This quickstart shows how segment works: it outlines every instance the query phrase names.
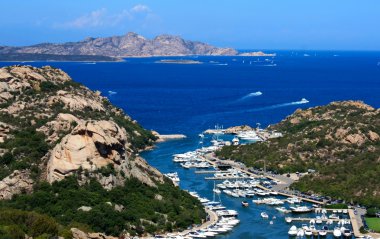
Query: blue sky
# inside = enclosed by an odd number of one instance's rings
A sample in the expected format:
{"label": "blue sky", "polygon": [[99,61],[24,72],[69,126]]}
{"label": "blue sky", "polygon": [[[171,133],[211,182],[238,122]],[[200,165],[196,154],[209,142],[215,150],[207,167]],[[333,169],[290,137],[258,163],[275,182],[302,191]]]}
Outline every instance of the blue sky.
{"label": "blue sky", "polygon": [[130,31],[135,32],[150,38],[163,33],[179,35],[186,39],[203,41],[219,46],[227,46],[243,49],[277,49],[354,50],[380,50],[380,0],[374,0],[255,0],[193,0],[189,1],[173,0],[152,0],[148,1],[120,0],[66,0],[62,1],[48,0],[3,0],[1,4],[2,12],[0,16],[0,45],[28,45],[43,42],[56,42],[77,41],[89,36],[97,37],[101,36],[122,35]]}

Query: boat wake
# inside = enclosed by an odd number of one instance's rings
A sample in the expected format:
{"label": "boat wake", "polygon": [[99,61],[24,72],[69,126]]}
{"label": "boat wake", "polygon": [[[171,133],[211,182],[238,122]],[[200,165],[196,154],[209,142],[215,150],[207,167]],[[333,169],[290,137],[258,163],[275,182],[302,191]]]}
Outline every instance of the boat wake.
{"label": "boat wake", "polygon": [[256,91],[258,92],[253,92],[248,94],[241,98],[240,99],[240,100],[244,100],[248,98],[260,96],[263,94],[261,91]]}
{"label": "boat wake", "polygon": [[113,91],[108,91],[109,96],[111,96],[117,94],[117,92]]}
{"label": "boat wake", "polygon": [[263,93],[260,91],[256,91],[258,92],[252,92],[240,98],[239,99],[232,102],[229,104],[234,104],[238,103],[242,101],[244,101],[250,98],[255,97],[261,96]]}
{"label": "boat wake", "polygon": [[297,101],[279,104],[276,104],[257,108],[240,110],[231,111],[219,112],[207,114],[199,115],[195,117],[192,118],[192,120],[200,120],[203,122],[199,125],[203,125],[207,123],[208,119],[212,118],[213,119],[216,117],[221,117],[226,115],[235,114],[240,114],[256,112],[264,111],[269,110],[286,107],[297,105],[300,105],[309,103],[308,99],[302,98],[301,100]]}
{"label": "boat wake", "polygon": [[[309,101],[307,99],[303,98],[299,101],[296,101],[287,103],[277,104],[274,105],[257,108],[245,110],[239,111],[239,113],[245,113],[261,111],[273,109],[285,107],[295,105],[299,105],[309,103]],[[236,112],[232,112],[230,113],[234,113]]]}

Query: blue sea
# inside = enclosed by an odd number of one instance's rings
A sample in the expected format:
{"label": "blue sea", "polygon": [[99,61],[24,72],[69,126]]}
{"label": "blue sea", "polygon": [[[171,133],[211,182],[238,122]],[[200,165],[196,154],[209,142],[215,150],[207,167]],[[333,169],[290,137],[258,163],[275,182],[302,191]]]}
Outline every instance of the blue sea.
{"label": "blue sea", "polygon": [[[155,130],[163,134],[179,133],[187,135],[187,139],[158,144],[156,149],[142,154],[148,162],[164,173],[178,171],[181,181],[180,186],[184,189],[196,191],[201,195],[212,199],[213,182],[204,180],[205,175],[196,175],[193,170],[186,170],[171,162],[172,154],[193,150],[200,146],[198,134],[205,129],[213,128],[216,123],[226,127],[247,124],[255,127],[258,122],[263,127],[277,123],[297,109],[327,104],[332,101],[351,100],[360,100],[377,108],[380,108],[380,52],[367,52],[277,51],[277,57],[206,57],[202,56],[182,57],[127,58],[125,62],[104,63],[50,62],[40,62],[24,63],[35,66],[51,65],[63,69],[75,80],[94,90],[99,90],[115,104],[146,128]],[[276,238],[287,238],[287,232],[290,226],[285,223],[284,216],[269,207],[252,205],[248,208],[241,208],[241,199],[232,199],[222,194],[222,204],[239,211],[240,225],[231,233],[220,238]],[[170,64],[156,63],[163,59],[183,59],[199,61],[203,64]],[[261,211],[267,211],[270,216],[276,216],[273,226],[259,216]],[[16,63],[1,62],[0,66],[11,65]],[[303,103],[302,98],[308,99],[309,103]]]}

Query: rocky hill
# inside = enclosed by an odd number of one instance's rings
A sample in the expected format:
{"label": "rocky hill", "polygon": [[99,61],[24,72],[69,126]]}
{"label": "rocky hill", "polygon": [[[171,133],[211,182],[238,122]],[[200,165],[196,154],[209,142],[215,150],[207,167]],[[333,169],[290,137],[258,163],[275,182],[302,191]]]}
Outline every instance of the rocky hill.
{"label": "rocky hill", "polygon": [[202,42],[184,40],[181,37],[169,35],[160,35],[152,39],[147,39],[142,36],[135,33],[130,32],[122,36],[116,36],[101,38],[87,38],[79,42],[72,42],[60,44],[55,44],[47,43],[23,47],[8,47],[6,46],[0,47],[0,54],[8,55],[15,54],[29,54],[38,55],[42,54],[47,55],[68,55],[77,56],[84,55],[89,56],[94,55],[98,56],[115,57],[119,58],[123,57],[138,56],[142,57],[155,56],[175,56],[198,55],[237,55],[237,51],[231,48],[218,48]]}
{"label": "rocky hill", "polygon": [[[104,232],[109,235],[116,236],[131,234],[144,234],[187,227],[193,223],[198,223],[205,216],[202,206],[188,194],[180,190],[165,179],[163,175],[138,155],[139,151],[153,144],[156,138],[151,132],[144,129],[121,110],[113,105],[99,92],[95,92],[75,82],[64,71],[47,66],[40,68],[28,66],[13,66],[0,68],[0,235],[11,235],[17,231],[24,239],[25,234],[35,237],[44,234],[51,236],[61,235],[72,239],[71,227],[79,235],[81,230],[88,232]],[[28,225],[30,217],[39,218],[40,225]]]}
{"label": "rocky hill", "polygon": [[305,172],[309,169],[316,169],[316,173],[304,177],[293,186],[305,192],[316,192],[350,201],[358,202],[373,206],[380,204],[380,178],[375,175],[380,175],[380,110],[360,102],[354,101],[346,101],[342,102],[334,102],[328,105],[297,111],[278,124],[274,125],[270,128],[284,133],[284,137],[250,145],[225,147],[217,154],[221,157],[242,161],[250,166],[262,167],[265,159],[268,168],[282,173],[295,172]]}

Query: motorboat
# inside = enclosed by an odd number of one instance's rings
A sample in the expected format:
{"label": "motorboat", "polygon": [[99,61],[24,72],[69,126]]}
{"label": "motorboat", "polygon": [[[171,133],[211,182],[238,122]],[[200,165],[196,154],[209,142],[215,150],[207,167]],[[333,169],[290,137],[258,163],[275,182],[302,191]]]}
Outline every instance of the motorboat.
{"label": "motorboat", "polygon": [[261,212],[261,217],[265,219],[268,219],[269,217],[267,213],[265,212]]}
{"label": "motorboat", "polygon": [[238,212],[234,210],[219,210],[217,212],[216,210],[216,214],[219,216],[224,217],[234,217],[238,216]]}
{"label": "motorboat", "polygon": [[200,232],[194,231],[192,231],[188,233],[189,236],[193,238],[207,238],[207,236]]}
{"label": "motorboat", "polygon": [[291,236],[296,236],[297,234],[297,228],[294,224],[293,226],[291,226],[288,232],[288,235]]}
{"label": "motorboat", "polygon": [[323,229],[321,231],[320,229],[318,233],[319,235],[319,236],[323,237],[327,235],[327,231]]}
{"label": "motorboat", "polygon": [[289,210],[284,207],[276,207],[275,209],[280,212],[283,213],[289,213],[292,211],[290,210]]}
{"label": "motorboat", "polygon": [[250,141],[262,141],[262,139],[257,135],[256,131],[252,130],[251,131],[247,131],[241,132],[237,135],[238,138],[243,140]]}
{"label": "motorboat", "polygon": [[297,237],[301,237],[302,238],[305,234],[304,230],[301,228],[300,227],[297,231]]}
{"label": "motorboat", "polygon": [[292,222],[292,218],[290,217],[286,217],[285,220],[287,223],[291,223]]}
{"label": "motorboat", "polygon": [[317,216],[315,220],[315,223],[318,224],[322,224],[322,222],[323,222],[321,217],[319,216]]}
{"label": "motorboat", "polygon": [[289,197],[291,198],[287,198],[285,201],[291,204],[297,204],[301,203],[301,200],[299,198],[293,197]]}
{"label": "motorboat", "polygon": [[333,233],[334,237],[339,238],[341,237],[342,233],[339,227],[335,227],[333,231]]}
{"label": "motorboat", "polygon": [[214,193],[219,194],[221,193],[221,190],[217,188],[214,188],[213,191]]}
{"label": "motorboat", "polygon": [[304,213],[311,212],[312,210],[312,209],[306,206],[299,206],[297,207],[290,207],[291,211],[294,213]]}
{"label": "motorboat", "polygon": [[214,237],[219,233],[212,232],[206,229],[207,230],[200,230],[198,231],[207,237]]}
{"label": "motorboat", "polygon": [[347,237],[351,238],[352,234],[352,231],[350,229],[346,229],[343,231],[343,235],[346,237]]}
{"label": "motorboat", "polygon": [[312,236],[312,234],[313,234],[311,229],[308,229],[304,231],[305,235],[308,236]]}
{"label": "motorboat", "polygon": [[327,217],[330,219],[339,219],[339,216],[335,214],[332,214]]}
{"label": "motorboat", "polygon": [[248,207],[249,205],[250,204],[246,201],[242,201],[241,203],[243,207]]}

